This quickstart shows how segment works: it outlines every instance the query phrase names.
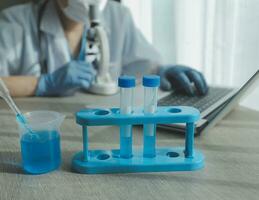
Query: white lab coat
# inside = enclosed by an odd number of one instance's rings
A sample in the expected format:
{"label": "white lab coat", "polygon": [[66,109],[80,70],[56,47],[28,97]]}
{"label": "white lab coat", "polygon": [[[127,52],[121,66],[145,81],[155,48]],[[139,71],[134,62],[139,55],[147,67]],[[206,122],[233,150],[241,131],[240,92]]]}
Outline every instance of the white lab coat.
{"label": "white lab coat", "polygon": [[[42,64],[41,59],[43,56],[47,65],[47,72],[50,73],[71,60],[70,50],[52,0],[47,5],[42,16],[41,21],[39,26],[38,20],[39,6],[32,3],[17,6],[9,8],[3,11],[0,16],[0,76],[19,75],[31,75],[40,76]],[[133,69],[137,71],[146,65],[149,66],[160,63],[160,57],[156,50],[148,43],[141,33],[136,27],[133,21],[130,11],[125,7],[115,2],[109,2],[106,7],[102,15],[102,23],[108,35],[111,55],[110,59],[117,69],[117,73],[122,69]],[[41,51],[39,48],[39,28],[41,32]]]}

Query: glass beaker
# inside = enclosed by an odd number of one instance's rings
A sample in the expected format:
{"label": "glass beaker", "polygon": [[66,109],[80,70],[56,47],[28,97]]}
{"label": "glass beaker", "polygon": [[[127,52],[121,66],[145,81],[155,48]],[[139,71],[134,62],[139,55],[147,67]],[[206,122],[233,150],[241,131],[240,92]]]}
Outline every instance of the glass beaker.
{"label": "glass beaker", "polygon": [[26,122],[26,126],[17,120],[19,125],[20,140],[22,160],[22,163],[24,171],[31,174],[38,174],[47,173],[60,167],[61,161],[60,133],[60,126],[64,120],[65,115],[52,111],[32,111],[34,112],[29,112],[24,115]]}

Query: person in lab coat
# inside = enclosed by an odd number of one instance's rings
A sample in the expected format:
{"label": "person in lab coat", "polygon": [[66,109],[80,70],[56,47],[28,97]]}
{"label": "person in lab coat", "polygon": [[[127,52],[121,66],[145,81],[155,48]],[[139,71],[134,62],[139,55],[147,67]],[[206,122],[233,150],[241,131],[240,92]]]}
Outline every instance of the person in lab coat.
{"label": "person in lab coat", "polygon": [[10,91],[12,96],[60,96],[69,95],[80,89],[87,90],[90,86],[96,75],[96,70],[94,64],[87,61],[87,51],[86,44],[87,30],[89,27],[88,15],[89,9],[89,3],[93,2],[98,4],[102,11],[101,18],[101,24],[103,25],[108,36],[110,48],[110,60],[118,69],[121,73],[127,73],[127,71],[134,71],[137,73],[144,73],[145,66],[150,72],[157,73],[161,76],[161,88],[165,90],[174,90],[187,93],[189,95],[194,95],[193,82],[199,95],[207,94],[208,88],[205,79],[201,73],[193,69],[186,66],[162,66],[159,53],[147,41],[134,24],[130,11],[125,7],[117,2],[104,0],[44,0],[15,6],[4,10],[0,15],[0,77],[3,79]]}

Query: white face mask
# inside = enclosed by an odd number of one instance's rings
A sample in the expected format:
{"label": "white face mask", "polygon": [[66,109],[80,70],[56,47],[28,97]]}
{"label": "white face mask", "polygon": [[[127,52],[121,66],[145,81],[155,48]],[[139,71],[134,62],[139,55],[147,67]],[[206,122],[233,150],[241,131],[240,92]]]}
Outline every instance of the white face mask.
{"label": "white face mask", "polygon": [[68,0],[68,5],[67,7],[63,9],[65,15],[71,19],[77,22],[84,23],[84,24],[88,23],[89,9],[89,5],[97,5],[102,12],[106,5],[108,0]]}

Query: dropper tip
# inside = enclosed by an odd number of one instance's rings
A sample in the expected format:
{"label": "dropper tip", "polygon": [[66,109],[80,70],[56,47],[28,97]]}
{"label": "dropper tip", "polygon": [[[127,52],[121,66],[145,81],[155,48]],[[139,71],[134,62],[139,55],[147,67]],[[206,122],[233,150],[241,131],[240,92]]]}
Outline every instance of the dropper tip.
{"label": "dropper tip", "polygon": [[23,123],[21,124],[26,124],[26,120],[24,116],[20,114],[17,114],[16,117],[18,122]]}

